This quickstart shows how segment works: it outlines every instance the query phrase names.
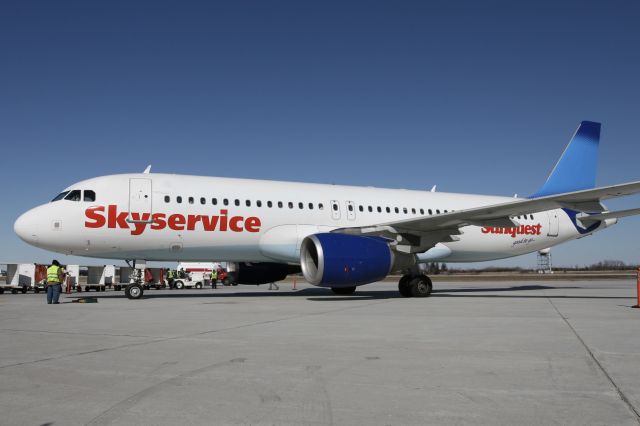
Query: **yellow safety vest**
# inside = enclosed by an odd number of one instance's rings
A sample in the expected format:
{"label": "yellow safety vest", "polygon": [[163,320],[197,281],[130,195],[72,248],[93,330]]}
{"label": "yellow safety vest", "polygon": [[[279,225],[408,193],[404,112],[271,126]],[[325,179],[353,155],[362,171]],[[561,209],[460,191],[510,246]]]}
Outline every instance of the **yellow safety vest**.
{"label": "yellow safety vest", "polygon": [[59,272],[61,268],[59,266],[51,265],[47,270],[47,283],[51,284],[52,283],[56,284],[61,282],[60,281],[59,276]]}

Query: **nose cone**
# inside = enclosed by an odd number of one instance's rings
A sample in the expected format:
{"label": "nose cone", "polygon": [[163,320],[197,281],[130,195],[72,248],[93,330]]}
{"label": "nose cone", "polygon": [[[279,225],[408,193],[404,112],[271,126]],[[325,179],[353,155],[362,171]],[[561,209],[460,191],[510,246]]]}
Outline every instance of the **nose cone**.
{"label": "nose cone", "polygon": [[36,244],[38,240],[38,233],[37,224],[35,216],[32,211],[30,211],[23,214],[15,221],[14,226],[14,232],[24,241],[30,244]]}

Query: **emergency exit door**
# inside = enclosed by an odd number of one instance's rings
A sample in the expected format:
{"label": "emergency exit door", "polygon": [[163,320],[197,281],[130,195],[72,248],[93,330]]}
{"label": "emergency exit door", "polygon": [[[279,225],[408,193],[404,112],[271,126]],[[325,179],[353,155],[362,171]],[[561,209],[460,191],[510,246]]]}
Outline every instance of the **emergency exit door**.
{"label": "emergency exit door", "polygon": [[548,212],[549,226],[547,234],[547,236],[553,237],[557,237],[559,232],[559,221],[558,212],[557,210],[553,210]]}
{"label": "emergency exit door", "polygon": [[[140,213],[139,220],[142,216],[142,214],[147,213],[151,214],[152,210],[152,180],[147,178],[130,178],[130,188],[129,211],[131,213]],[[130,219],[134,219],[131,216]]]}

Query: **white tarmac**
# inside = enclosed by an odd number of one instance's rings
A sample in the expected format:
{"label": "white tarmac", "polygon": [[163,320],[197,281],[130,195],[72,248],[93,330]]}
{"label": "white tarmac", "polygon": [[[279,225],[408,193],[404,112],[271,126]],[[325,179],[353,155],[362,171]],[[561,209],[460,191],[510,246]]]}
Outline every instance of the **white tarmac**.
{"label": "white tarmac", "polygon": [[640,309],[630,309],[635,302],[635,280],[592,281],[436,283],[434,296],[424,299],[401,299],[394,283],[382,282],[363,287],[353,296],[333,296],[330,291],[302,284],[293,292],[290,283],[280,283],[280,291],[267,291],[268,285],[180,291],[146,291],[144,300],[128,301],[121,292],[89,293],[100,298],[97,304],[68,303],[86,293],[63,296],[61,305],[46,305],[44,294],[0,294],[0,425],[516,425],[640,425]]}

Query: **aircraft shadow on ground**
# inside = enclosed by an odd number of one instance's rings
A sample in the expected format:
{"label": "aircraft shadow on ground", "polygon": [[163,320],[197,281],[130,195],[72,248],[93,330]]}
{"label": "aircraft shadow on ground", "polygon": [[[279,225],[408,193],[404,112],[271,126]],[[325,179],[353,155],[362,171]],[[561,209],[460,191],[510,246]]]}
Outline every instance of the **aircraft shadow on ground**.
{"label": "aircraft shadow on ground", "polygon": [[[182,299],[191,298],[214,299],[269,297],[303,297],[311,301],[348,301],[386,299],[403,298],[397,290],[370,291],[364,290],[358,290],[353,296],[335,295],[327,288],[306,288],[301,290],[276,290],[268,292],[246,291],[241,290],[231,293],[224,293],[213,290],[204,289],[199,292],[184,293],[179,290],[159,293],[155,293],[156,290],[146,290],[142,299]],[[485,293],[551,290],[568,289],[580,289],[584,287],[576,286],[565,286],[559,287],[536,285],[524,285],[507,287],[435,289],[431,297],[468,298],[515,298],[570,299],[627,299],[631,297],[611,296],[558,295],[540,294],[483,294]],[[91,293],[68,295],[66,297],[94,297],[100,299],[121,299],[126,298],[123,292],[114,292],[109,294]]]}

